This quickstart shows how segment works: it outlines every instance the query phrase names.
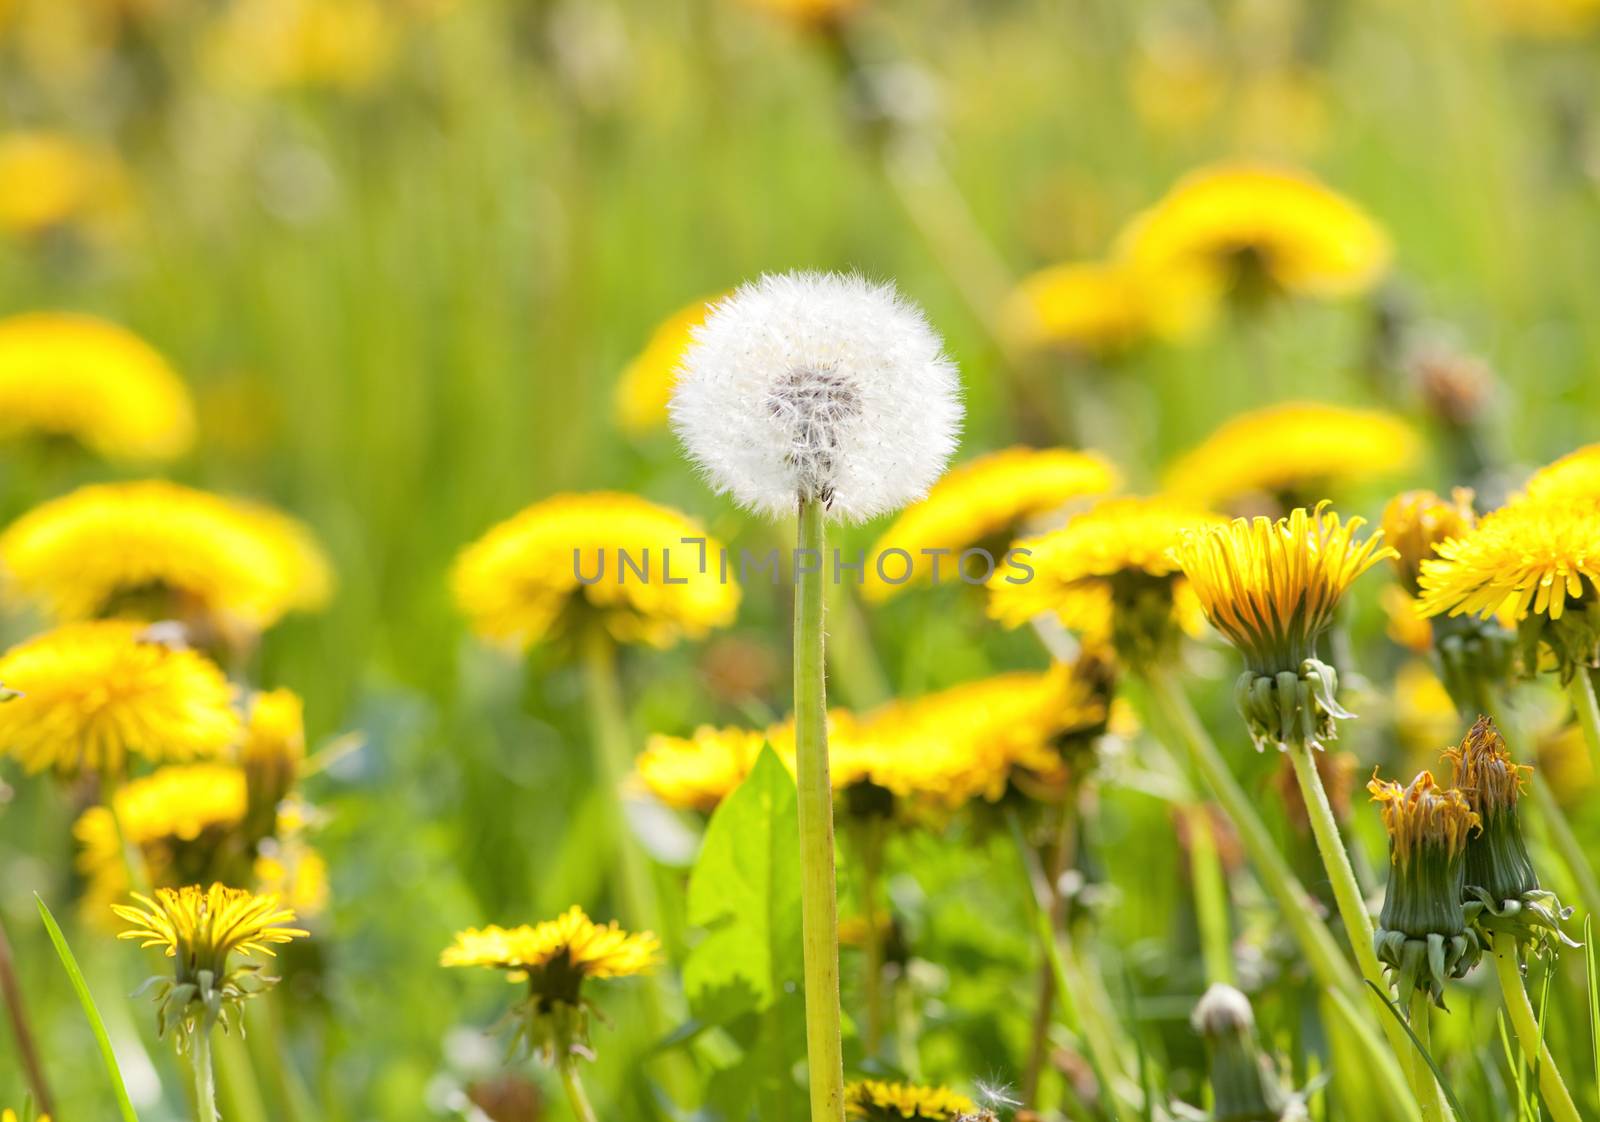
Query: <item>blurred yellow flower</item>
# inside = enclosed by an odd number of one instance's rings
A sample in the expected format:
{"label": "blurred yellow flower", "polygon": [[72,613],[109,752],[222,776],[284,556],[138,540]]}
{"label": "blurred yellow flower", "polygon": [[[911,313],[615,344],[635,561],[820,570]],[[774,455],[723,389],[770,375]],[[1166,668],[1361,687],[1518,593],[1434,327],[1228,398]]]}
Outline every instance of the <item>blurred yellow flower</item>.
{"label": "blurred yellow flower", "polygon": [[169,460],[187,451],[194,437],[194,411],[187,388],[160,354],[124,327],[88,316],[43,311],[0,319],[0,439],[67,438],[95,453],[113,460],[150,461]]}
{"label": "blurred yellow flower", "polygon": [[[1109,491],[1119,484],[1119,472],[1097,453],[1058,449],[1039,450],[1016,447],[978,457],[949,471],[930,490],[926,498],[901,513],[871,548],[862,592],[869,601],[884,602],[905,587],[927,581],[933,574],[936,557],[925,551],[947,551],[940,576],[945,581],[956,580],[957,555],[966,548],[987,548],[998,563],[1012,537],[1032,520],[1061,511],[1074,500]],[[892,549],[909,553],[908,578],[897,585],[886,581],[873,559]],[[890,575],[898,576],[901,568],[886,561]]]}
{"label": "blurred yellow flower", "polygon": [[[638,783],[662,803],[673,808],[709,812],[737,788],[749,774],[763,746],[774,738],[765,730],[701,726],[686,738],[652,734],[635,763],[635,776]],[[792,728],[786,734],[792,753]]]}
{"label": "blurred yellow flower", "polygon": [[376,0],[232,0],[212,30],[209,58],[213,72],[225,83],[248,89],[272,89],[308,86],[350,90],[370,86],[387,72],[399,47],[401,21]]}
{"label": "blurred yellow flower", "polygon": [[1426,615],[1474,613],[1487,619],[1505,607],[1517,623],[1537,614],[1559,622],[1573,602],[1600,591],[1600,501],[1555,501],[1517,500],[1485,516],[1471,532],[1436,546],[1437,557],[1421,562],[1419,609]]}
{"label": "blurred yellow flower", "polygon": [[[460,552],[450,579],[456,602],[478,635],[526,648],[569,631],[587,616],[599,622],[617,641],[665,647],[684,637],[697,638],[734,622],[741,591],[731,575],[722,580],[719,562],[722,546],[695,522],[676,511],[625,493],[562,494],[533,504]],[[624,554],[636,565],[648,566],[647,577],[625,564]]]}
{"label": "blurred yellow flower", "polygon": [[845,1089],[845,1116],[853,1122],[984,1122],[994,1122],[995,1115],[966,1097],[944,1088],[868,1079],[850,1082]]}
{"label": "blurred yellow flower", "polygon": [[1402,664],[1394,679],[1393,718],[1397,734],[1402,744],[1412,753],[1432,755],[1437,752],[1439,745],[1455,740],[1461,717],[1443,682],[1428,663],[1420,659],[1411,659]]}
{"label": "blurred yellow flower", "polygon": [[1301,172],[1269,165],[1241,163],[1207,166],[1184,177],[1161,200],[1133,220],[1118,239],[1119,255],[1132,269],[1159,273],[1192,270],[1219,294],[1244,286],[1326,298],[1355,295],[1369,290],[1387,270],[1391,254],[1388,238],[1379,226],[1357,206]]}
{"label": "blurred yellow flower", "polygon": [[288,611],[316,609],[328,598],[332,577],[327,562],[307,529],[297,521],[259,504],[223,498],[164,481],[90,485],[33,509],[0,534],[0,567],[11,595],[40,605],[56,620],[76,620],[107,614],[192,620],[213,625],[228,633],[258,631],[274,624]]}
{"label": "blurred yellow flower", "polygon": [[157,762],[216,756],[238,742],[242,725],[233,704],[235,691],[218,668],[198,653],[143,638],[144,625],[129,621],[101,621],[66,625],[16,646],[0,657],[0,681],[22,695],[0,706],[0,753],[14,757],[31,773],[51,768],[66,776],[87,770],[113,778],[125,773],[130,755]]}
{"label": "blurred yellow flower", "polygon": [[647,973],[659,964],[660,942],[652,933],[630,934],[620,929],[615,920],[605,925],[596,924],[576,904],[558,918],[534,926],[469,928],[456,934],[454,942],[442,952],[440,962],[445,967],[480,966],[510,971],[511,981],[529,979],[547,1000],[578,1004],[582,982],[587,978],[608,979]]}
{"label": "blurred yellow flower", "polygon": [[1178,565],[1170,553],[1183,531],[1222,521],[1202,508],[1162,497],[1140,498],[1107,498],[1070,520],[1062,529],[1016,543],[1017,550],[1027,550],[1033,578],[1017,584],[1006,572],[997,572],[990,582],[989,616],[1012,628],[1041,616],[1052,616],[1093,644],[1113,642],[1125,656],[1162,636],[1173,622],[1193,632],[1199,622]]}
{"label": "blurred yellow flower", "polygon": [[642,351],[628,363],[616,385],[613,397],[614,416],[619,427],[630,436],[641,436],[666,425],[668,418],[667,408],[679,364],[693,342],[692,331],[703,323],[712,305],[720,299],[720,295],[696,301],[675,312],[655,329]]}
{"label": "blurred yellow flower", "polygon": [[252,869],[254,880],[261,890],[278,896],[301,917],[315,917],[326,909],[331,894],[326,861],[320,852],[293,834],[286,838],[265,838]]}
{"label": "blurred yellow flower", "polygon": [[119,168],[110,156],[64,134],[45,132],[15,132],[0,135],[0,232],[16,236],[33,236],[76,221],[94,224],[114,217],[124,202],[123,181]]}
{"label": "blurred yellow flower", "polygon": [[1386,633],[1395,643],[1416,654],[1426,655],[1432,650],[1434,637],[1432,627],[1428,620],[1418,614],[1416,598],[1398,584],[1390,584],[1380,592],[1380,605],[1384,611],[1387,622]]}
{"label": "blurred yellow flower", "polygon": [[1191,502],[1218,507],[1252,495],[1270,496],[1292,506],[1320,500],[1328,489],[1397,474],[1415,464],[1421,455],[1421,440],[1406,422],[1390,414],[1311,402],[1288,402],[1246,412],[1229,419],[1199,445],[1173,462],[1163,475],[1171,493]]}
{"label": "blurred yellow flower", "polygon": [[811,28],[819,28],[840,22],[865,5],[866,0],[740,0],[745,6],[786,20],[798,25]]}
{"label": "blurred yellow flower", "polygon": [[1081,262],[1052,265],[1026,276],[1011,293],[1001,313],[1003,331],[1016,345],[1028,349],[1052,347],[1094,356],[1112,355],[1128,348],[1145,337],[1150,325],[1142,292],[1133,275],[1113,263]]}
{"label": "blurred yellow flower", "polygon": [[1417,596],[1422,562],[1435,556],[1435,548],[1440,542],[1463,536],[1476,525],[1472,490],[1457,487],[1448,500],[1429,490],[1408,491],[1396,496],[1385,507],[1381,520],[1381,527],[1385,540],[1395,552],[1394,565],[1404,589],[1411,597]]}
{"label": "blurred yellow flower", "polygon": [[1535,39],[1573,39],[1585,36],[1600,28],[1600,0],[1486,0],[1489,12],[1497,28],[1505,34]]}
{"label": "blurred yellow flower", "polygon": [[1534,473],[1527,482],[1523,492],[1527,499],[1538,501],[1579,500],[1600,501],[1600,443],[1585,446],[1558,459]]}
{"label": "blurred yellow flower", "polygon": [[1357,577],[1394,552],[1381,544],[1381,532],[1359,541],[1354,535],[1366,522],[1358,517],[1343,521],[1323,503],[1312,512],[1300,507],[1276,521],[1259,516],[1185,532],[1171,556],[1188,578],[1210,623],[1243,655],[1251,671],[1270,676],[1287,671],[1299,672],[1302,664],[1317,657],[1316,642],[1331,623],[1341,597]]}

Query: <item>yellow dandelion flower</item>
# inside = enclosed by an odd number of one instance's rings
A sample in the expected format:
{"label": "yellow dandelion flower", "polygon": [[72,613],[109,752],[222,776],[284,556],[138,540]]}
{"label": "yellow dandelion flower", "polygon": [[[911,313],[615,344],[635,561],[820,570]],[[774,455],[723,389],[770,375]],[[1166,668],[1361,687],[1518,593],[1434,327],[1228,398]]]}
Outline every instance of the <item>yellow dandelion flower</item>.
{"label": "yellow dandelion flower", "polygon": [[659,964],[660,942],[652,933],[628,934],[614,921],[604,925],[595,924],[576,904],[557,919],[508,929],[493,925],[483,929],[470,928],[458,933],[453,944],[441,953],[441,966],[482,966],[510,971],[516,980],[528,975],[560,989],[548,996],[576,1004],[578,987],[584,979],[611,979],[647,973]]}
{"label": "yellow dandelion flower", "polygon": [[[980,456],[951,470],[931,488],[926,498],[908,508],[886,529],[870,552],[862,592],[869,601],[885,601],[910,584],[927,582],[935,576],[935,565],[942,561],[941,580],[957,580],[955,569],[963,549],[986,548],[999,565],[1006,544],[1031,521],[1061,510],[1075,500],[1109,491],[1119,484],[1119,472],[1098,454],[1061,449],[1041,450],[1017,447]],[[910,556],[903,564],[884,555],[894,549]],[[908,576],[895,584],[884,577],[898,577],[903,566]]]}
{"label": "yellow dandelion flower", "polygon": [[0,232],[23,237],[35,236],[68,223],[99,220],[114,215],[122,200],[122,177],[113,159],[69,136],[54,132],[28,131],[0,135]]}
{"label": "yellow dandelion flower", "polygon": [[1487,0],[1489,13],[1495,25],[1503,34],[1531,39],[1554,40],[1578,39],[1590,34],[1600,27],[1600,0]]}
{"label": "yellow dandelion flower", "polygon": [[1001,313],[1003,331],[1015,344],[1025,349],[1057,348],[1094,356],[1106,356],[1121,353],[1143,339],[1151,327],[1142,291],[1131,272],[1110,263],[1078,262],[1052,266],[1027,275],[1010,295]]}
{"label": "yellow dandelion flower", "polygon": [[1381,531],[1362,541],[1354,536],[1366,521],[1360,518],[1342,520],[1323,503],[1312,512],[1300,507],[1283,519],[1236,519],[1224,524],[1184,532],[1172,556],[1188,578],[1210,623],[1244,655],[1250,667],[1265,675],[1298,669],[1304,660],[1316,658],[1318,639],[1331,623],[1341,597],[1357,577],[1394,552],[1381,544]]}
{"label": "yellow dandelion flower", "polygon": [[964,1096],[945,1088],[869,1079],[849,1082],[845,1091],[845,1118],[862,1122],[994,1122],[995,1115]]}
{"label": "yellow dandelion flower", "polygon": [[782,19],[804,28],[819,29],[840,23],[866,4],[866,0],[742,0],[743,5]]}
{"label": "yellow dandelion flower", "polygon": [[51,768],[66,776],[87,770],[115,777],[126,770],[130,755],[157,762],[215,756],[238,742],[242,726],[233,705],[234,691],[219,668],[199,654],[143,638],[143,626],[129,621],[104,621],[67,625],[23,643],[0,656],[0,680],[22,695],[0,707],[0,754],[12,755],[29,773]]}
{"label": "yellow dandelion flower", "polygon": [[1412,752],[1432,754],[1440,743],[1453,738],[1459,726],[1460,718],[1454,702],[1444,683],[1427,662],[1413,658],[1402,664],[1395,676],[1393,694],[1393,719],[1400,742]]}
{"label": "yellow dandelion flower", "polygon": [[1417,595],[1422,562],[1435,556],[1435,546],[1450,539],[1462,537],[1476,525],[1476,515],[1472,507],[1473,493],[1470,489],[1456,488],[1448,500],[1431,491],[1419,490],[1405,492],[1395,497],[1386,505],[1380,523],[1385,540],[1395,552],[1394,565],[1405,591],[1413,598]]}
{"label": "yellow dandelion flower", "polygon": [[234,501],[163,481],[90,485],[34,508],[0,534],[0,568],[13,595],[38,604],[57,620],[79,620],[105,614],[198,620],[231,635],[268,628],[289,611],[312,610],[325,602],[331,588],[331,571],[307,529],[288,517],[258,504]]}
{"label": "yellow dandelion flower", "polygon": [[1177,459],[1164,474],[1169,492],[1195,504],[1221,506],[1252,495],[1268,495],[1291,503],[1319,499],[1326,491],[1400,473],[1419,461],[1422,443],[1413,429],[1401,419],[1385,413],[1310,402],[1289,402],[1247,412],[1230,419],[1198,446]]}
{"label": "yellow dandelion flower", "polygon": [[1172,639],[1172,625],[1192,627],[1196,623],[1183,577],[1170,553],[1183,531],[1221,521],[1198,507],[1158,497],[1105,499],[1070,520],[1064,528],[1017,543],[1034,575],[1020,582],[1009,571],[998,571],[990,581],[989,615],[1011,628],[1040,616],[1051,615],[1092,642],[1112,642],[1124,657],[1158,657]]}
{"label": "yellow dandelion flower", "polygon": [[1303,173],[1270,165],[1222,164],[1201,169],[1183,178],[1154,206],[1136,218],[1119,238],[1119,254],[1132,268],[1159,272],[1191,270],[1219,291],[1260,284],[1290,294],[1329,298],[1357,295],[1371,288],[1387,270],[1391,255],[1389,240],[1381,228],[1359,207]]}
{"label": "yellow dandelion flower", "polygon": [[770,741],[766,731],[702,726],[687,737],[674,737],[661,734],[652,735],[634,764],[637,783],[664,804],[674,808],[709,812],[738,787],[749,774],[763,746]]}
{"label": "yellow dandelion flower", "polygon": [[[19,1122],[19,1116],[10,1107],[0,1111],[0,1122]],[[32,1122],[51,1122],[51,1116],[47,1114],[41,1114],[32,1120]]]}
{"label": "yellow dandelion flower", "polygon": [[655,329],[643,349],[624,369],[613,394],[613,412],[617,423],[624,433],[637,437],[664,427],[668,419],[668,406],[679,365],[693,342],[693,331],[704,322],[713,304],[721,299],[721,295],[694,302],[675,312]]}
{"label": "yellow dandelion flower", "polygon": [[1437,545],[1437,557],[1421,562],[1420,609],[1426,615],[1475,613],[1487,619],[1505,606],[1518,623],[1536,614],[1557,622],[1577,602],[1600,589],[1600,501],[1516,501],[1485,516],[1471,532]]}
{"label": "yellow dandelion flower", "polygon": [[240,764],[249,778],[254,803],[260,815],[270,822],[278,804],[288,793],[294,782],[305,757],[306,747],[302,701],[292,690],[280,689],[255,693],[250,699],[245,734],[239,753]]}
{"label": "yellow dandelion flower", "polygon": [[1434,638],[1431,623],[1417,613],[1417,599],[1398,584],[1391,584],[1381,589],[1380,604],[1387,620],[1386,633],[1395,643],[1416,654],[1426,655],[1432,650]]}
{"label": "yellow dandelion flower", "polygon": [[237,0],[215,24],[209,45],[210,69],[225,83],[243,89],[277,89],[307,87],[354,90],[372,85],[388,71],[399,46],[401,26],[378,0]]}
{"label": "yellow dandelion flower", "polygon": [[1527,482],[1524,489],[1525,498],[1536,501],[1588,500],[1600,502],[1600,443],[1588,445],[1560,458],[1536,472]]}
{"label": "yellow dandelion flower", "polygon": [[48,312],[17,315],[0,320],[0,440],[27,437],[66,438],[107,459],[137,461],[169,460],[188,450],[194,438],[194,413],[188,390],[164,358],[144,341],[118,325],[84,315]]}
{"label": "yellow dandelion flower", "polygon": [[301,840],[292,837],[284,840],[266,838],[252,870],[255,881],[262,891],[276,894],[301,917],[316,917],[326,910],[331,894],[326,860],[318,850]]}
{"label": "yellow dandelion flower", "polygon": [[[678,512],[629,494],[601,493],[559,495],[535,504],[494,528],[459,555],[451,577],[455,600],[475,631],[483,637],[527,647],[565,633],[587,613],[619,641],[666,647],[681,637],[702,638],[710,629],[731,625],[741,596],[737,583],[718,574],[722,546],[693,521]],[[647,576],[634,566],[647,566]]]}

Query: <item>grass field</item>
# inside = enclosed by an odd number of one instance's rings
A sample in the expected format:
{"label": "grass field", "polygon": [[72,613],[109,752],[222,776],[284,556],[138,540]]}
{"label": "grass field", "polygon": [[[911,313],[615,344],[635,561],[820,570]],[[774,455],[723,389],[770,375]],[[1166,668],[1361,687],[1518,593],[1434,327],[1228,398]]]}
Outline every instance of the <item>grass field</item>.
{"label": "grass field", "polygon": [[[662,937],[655,979],[587,983],[597,1013],[582,1077],[601,1120],[807,1118],[796,863],[785,773],[762,767],[717,812],[667,808],[622,779],[649,737],[714,725],[765,729],[791,712],[790,588],[749,578],[732,625],[661,648],[620,643],[612,680],[568,640],[508,649],[475,635],[451,590],[461,550],[529,504],[565,492],[624,491],[683,512],[735,549],[787,548],[792,533],[711,492],[664,423],[633,432],[617,423],[618,379],[670,314],[770,272],[859,271],[919,304],[958,368],[966,415],[955,464],[1013,445],[1094,449],[1119,469],[1127,494],[1206,488],[1165,470],[1234,415],[1293,400],[1380,411],[1416,438],[1415,456],[1356,456],[1331,428],[1263,436],[1234,455],[1269,482],[1197,498],[1221,514],[1276,513],[1323,499],[1374,524],[1399,490],[1473,485],[1485,513],[1555,458],[1600,438],[1600,8],[1583,0],[1007,0],[791,4],[727,0],[9,0],[0,15],[0,313],[82,311],[126,327],[165,356],[193,397],[193,446],[160,463],[97,455],[24,416],[49,366],[1,343],[0,463],[4,522],[88,483],[158,477],[271,504],[308,525],[334,574],[330,595],[218,654],[240,689],[290,689],[305,700],[304,842],[326,863],[326,893],[273,966],[282,983],[245,1005],[246,1037],[217,1035],[218,1100],[228,1122],[574,1118],[555,1069],[506,1054],[504,982],[438,962],[459,929],[551,920],[572,905]],[[933,814],[910,798],[876,819],[840,796],[839,878],[846,1074],[950,1087],[1004,1118],[1157,1119],[1213,1109],[1206,1051],[1189,1018],[1207,985],[1226,980],[1250,996],[1264,1048],[1319,1121],[1449,1116],[1411,1101],[1414,1057],[1366,991],[1283,753],[1255,751],[1232,699],[1239,658],[1213,629],[1197,629],[1156,673],[1121,666],[1109,731],[1086,739],[1052,788],[1013,781]],[[168,962],[125,942],[81,861],[73,823],[127,777],[92,768],[29,774],[10,725],[0,731],[0,911],[58,1122],[118,1117],[108,1071],[35,906],[36,893],[59,920],[103,1015],[133,1107],[145,1122],[194,1117],[187,1069],[138,984]],[[1047,265],[1121,260],[1130,223],[1194,170],[1235,160],[1299,169],[1367,217],[1389,251],[1341,292],[1233,277],[1193,329],[1160,331],[1143,289],[1115,341],[1041,338],[1020,325],[1016,285]],[[1393,639],[1386,562],[1353,585],[1330,637],[1346,710],[1324,777],[1374,915],[1390,868],[1385,824],[1363,787],[1374,769],[1403,783],[1468,731],[1438,681],[1436,656]],[[1527,1071],[1489,954],[1430,1017],[1432,1053],[1467,1122],[1600,1117],[1600,1072],[1584,950],[1533,957],[1527,981],[1550,1058]],[[858,712],[1076,654],[1068,629],[1001,626],[981,590],[952,583],[874,602],[848,587],[830,595],[829,701]],[[1525,818],[1539,879],[1576,909],[1563,930],[1583,941],[1600,838],[1593,759],[1549,650],[1501,719],[1512,755],[1550,778]],[[1355,986],[1342,1015],[1170,716],[1165,682],[1181,684]],[[866,851],[893,931],[875,983],[861,900]],[[0,1031],[0,1105],[21,1111],[32,1086],[14,1034]],[[8,584],[3,640],[21,644],[57,621]],[[1067,989],[1039,1019],[1041,904]],[[849,555],[880,540],[888,518],[828,530]],[[1592,611],[1600,581],[1580,542],[1573,616]],[[1566,1080],[1575,1116],[1535,1089],[1553,1066]],[[1590,681],[1593,647],[1563,668]],[[1242,206],[1271,228],[1273,198]],[[1378,1075],[1374,1041],[1400,1077]]]}

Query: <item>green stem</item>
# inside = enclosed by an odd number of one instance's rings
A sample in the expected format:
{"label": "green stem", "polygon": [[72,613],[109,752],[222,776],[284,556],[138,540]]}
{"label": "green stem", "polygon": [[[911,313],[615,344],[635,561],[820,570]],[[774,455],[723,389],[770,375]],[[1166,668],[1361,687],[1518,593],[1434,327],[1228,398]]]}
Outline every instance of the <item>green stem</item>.
{"label": "green stem", "polygon": [[1581,1118],[1552,1055],[1543,1041],[1538,1023],[1524,986],[1520,964],[1514,944],[1503,936],[1496,938],[1493,950],[1499,980],[1507,1011],[1528,1064],[1538,1057],[1537,1069],[1541,1093],[1554,1122],[1581,1122]]}
{"label": "green stem", "polygon": [[1580,666],[1573,675],[1569,687],[1570,698],[1584,734],[1596,773],[1600,775],[1600,700],[1597,696],[1593,678],[1587,668]]}
{"label": "green stem", "polygon": [[1225,878],[1209,808],[1196,802],[1181,809],[1188,826],[1190,869],[1207,984],[1234,984],[1234,975]]}
{"label": "green stem", "polygon": [[37,1107],[42,1115],[53,1115],[53,1100],[44,1071],[16,973],[13,953],[4,925],[0,921],[0,992],[3,996],[14,1039],[19,1062]]}
{"label": "green stem", "polygon": [[203,1024],[192,1040],[191,1063],[194,1082],[196,1122],[219,1122],[216,1104],[215,1082],[212,1065],[211,1040],[211,1029],[209,1024]]}
{"label": "green stem", "polygon": [[794,702],[802,893],[802,930],[808,1061],[812,1122],[842,1122],[844,1109],[832,786],[829,772],[824,658],[823,503],[819,498],[802,496],[798,504],[798,558],[795,597],[794,648]]}
{"label": "green stem", "polygon": [[[1053,1022],[1055,997],[1055,976],[1049,956],[1045,954],[1041,958],[1034,1015],[1030,1031],[1030,1045],[1022,1086],[1022,1101],[1037,1105],[1039,1086],[1048,1063],[1050,1046],[1049,1031]],[[1054,825],[1054,844],[1049,857],[1049,882],[1046,887],[1052,924],[1057,932],[1062,932],[1066,916],[1065,904],[1060,891],[1061,879],[1069,865],[1075,821],[1077,790],[1074,785],[1060,802],[1047,805],[1047,821]]]}
{"label": "green stem", "polygon": [[[1179,735],[1212,794],[1231,819],[1247,855],[1321,985],[1352,1003],[1370,1000],[1389,1047],[1375,1037],[1368,1019],[1351,1022],[1375,1074],[1387,1083],[1390,1101],[1407,1117],[1418,1117],[1416,1087],[1408,1086],[1411,1043],[1389,1013],[1377,1006],[1378,996],[1365,991],[1324,924],[1316,918],[1318,907],[1294,875],[1244,790],[1240,787],[1169,668],[1160,667],[1149,670],[1147,681],[1156,704]],[[1366,954],[1376,964],[1370,928],[1364,945]],[[1380,974],[1376,984],[1384,985]]]}
{"label": "green stem", "polygon": [[[1431,1086],[1433,1093],[1423,1097],[1421,1105],[1424,1122],[1438,1122],[1451,1116],[1440,1087],[1434,1078],[1427,1062],[1420,1053],[1413,1053],[1413,1079],[1418,1086]],[[1431,1034],[1431,1001],[1426,989],[1414,989],[1410,1001],[1409,1024],[1422,1049],[1432,1055]]]}
{"label": "green stem", "polygon": [[581,1122],[596,1122],[596,1116],[590,1103],[577,1068],[577,1059],[569,1054],[558,1063],[561,1082],[567,1098],[576,1118]]}
{"label": "green stem", "polygon": [[884,1035],[885,1015],[883,979],[885,960],[884,930],[879,923],[879,907],[881,894],[885,820],[882,815],[872,814],[859,824],[858,830],[861,870],[860,896],[865,924],[864,942],[864,994],[867,1014],[866,1023],[865,1049],[868,1057],[877,1057]]}

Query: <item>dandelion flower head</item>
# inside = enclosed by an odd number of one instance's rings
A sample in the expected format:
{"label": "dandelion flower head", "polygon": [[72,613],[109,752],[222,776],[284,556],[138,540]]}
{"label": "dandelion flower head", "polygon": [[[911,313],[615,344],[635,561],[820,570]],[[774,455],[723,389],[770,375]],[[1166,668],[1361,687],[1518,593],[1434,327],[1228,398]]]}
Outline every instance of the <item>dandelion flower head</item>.
{"label": "dandelion flower head", "polygon": [[945,1088],[869,1079],[849,1082],[845,1091],[845,1116],[853,1122],[994,1122],[995,1114],[978,1106],[973,1100]]}
{"label": "dandelion flower head", "polygon": [[576,904],[558,918],[530,926],[469,928],[458,933],[453,943],[442,952],[441,965],[448,967],[479,966],[506,971],[512,981],[528,980],[534,992],[548,1000],[578,1005],[583,980],[618,978],[647,973],[659,963],[660,941],[651,933],[630,934],[622,930],[615,921],[603,925],[594,923]]}
{"label": "dandelion flower head", "polygon": [[721,296],[696,301],[675,312],[657,327],[642,350],[625,368],[616,386],[613,397],[614,414],[621,431],[631,436],[641,436],[666,425],[668,420],[668,406],[679,367],[693,342],[693,331],[703,324],[713,305]]}

